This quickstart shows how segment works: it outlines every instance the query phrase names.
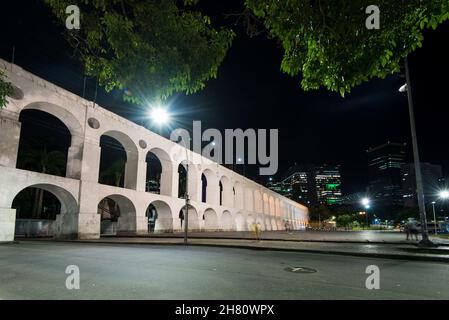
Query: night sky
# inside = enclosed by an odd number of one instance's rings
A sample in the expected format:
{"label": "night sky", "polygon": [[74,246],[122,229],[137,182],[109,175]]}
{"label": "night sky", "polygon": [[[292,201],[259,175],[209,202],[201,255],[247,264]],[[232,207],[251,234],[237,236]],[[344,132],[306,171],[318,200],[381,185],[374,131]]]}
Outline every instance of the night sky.
{"label": "night sky", "polygon": [[[280,72],[282,49],[275,40],[268,40],[265,35],[250,39],[246,34],[243,27],[235,24],[235,18],[226,18],[222,14],[242,11],[241,1],[228,1],[203,0],[200,9],[210,15],[216,23],[233,28],[237,35],[233,45],[219,71],[218,78],[209,82],[204,90],[194,95],[176,95],[171,98],[171,112],[175,113],[181,124],[190,130],[192,120],[201,120],[203,128],[243,128],[279,128],[279,138],[280,176],[293,163],[326,163],[342,165],[343,189],[345,193],[363,191],[367,181],[366,148],[387,142],[407,142],[410,160],[411,154],[410,132],[406,96],[396,91],[405,81],[397,74],[382,80],[376,79],[357,88],[344,98],[324,90],[305,92],[300,88],[300,79],[288,76]],[[82,69],[62,35],[63,29],[57,25],[49,10],[39,0],[14,0],[8,4],[2,3],[0,57],[10,62],[15,45],[15,63],[45,79],[81,96],[83,89]],[[449,23],[445,23],[436,30],[426,31],[424,45],[409,57],[421,160],[443,165],[447,175],[449,167],[449,113],[448,98],[449,52],[447,45],[449,38]],[[122,102],[118,92],[106,94],[100,88],[97,101],[100,105],[141,124],[149,125],[144,119],[145,107],[128,105]],[[86,99],[93,99],[95,88],[95,79],[87,79]],[[256,168],[247,168],[247,174],[256,179]]]}

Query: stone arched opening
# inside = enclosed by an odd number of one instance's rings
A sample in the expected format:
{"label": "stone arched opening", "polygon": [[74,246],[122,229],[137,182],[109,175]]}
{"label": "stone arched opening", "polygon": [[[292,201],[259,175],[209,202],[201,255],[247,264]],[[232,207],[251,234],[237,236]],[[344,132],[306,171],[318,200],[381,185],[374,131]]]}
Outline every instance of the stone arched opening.
{"label": "stone arched opening", "polygon": [[[240,231],[249,230],[253,230],[253,227],[256,222],[256,220],[253,214],[247,214],[246,222],[246,226],[242,229],[239,228],[239,225],[237,225],[237,230]],[[242,227],[241,225],[240,227]]]}
{"label": "stone arched opening", "polygon": [[171,209],[169,205],[163,201],[157,200],[152,202],[147,208],[146,214],[148,225],[148,231],[151,232],[158,233],[169,232],[173,232],[173,218]]}
{"label": "stone arched opening", "polygon": [[167,152],[160,148],[154,148],[148,151],[146,159],[147,164],[146,183],[146,187],[147,191],[164,195],[172,196],[173,180],[173,164]]}
{"label": "stone arched opening", "polygon": [[218,218],[217,214],[214,209],[209,208],[205,210],[203,216],[204,226],[204,230],[207,231],[217,231],[219,228]]}
{"label": "stone arched opening", "polygon": [[[59,238],[77,238],[78,226],[78,218],[79,208],[76,200],[70,192],[61,187],[55,185],[42,183],[40,184],[32,184],[16,192],[12,198],[10,204],[11,208],[16,209],[16,226],[15,228],[17,236],[53,236]],[[38,208],[34,216],[26,211],[31,209],[36,204]],[[50,206],[54,204],[55,207],[46,208],[50,211],[45,215],[45,206]],[[29,201],[32,201],[33,205],[27,205]]]}
{"label": "stone arched opening", "polygon": [[243,185],[242,183],[237,181],[234,185],[234,206],[238,209],[244,210],[244,190]]}
{"label": "stone arched opening", "polygon": [[216,174],[210,169],[206,169],[202,171],[201,179],[202,187],[201,201],[205,203],[214,204],[219,204],[219,183],[217,180]]}
{"label": "stone arched opening", "polygon": [[[235,231],[236,229],[236,223],[233,218],[231,213],[229,211],[225,210],[226,211],[223,211],[221,218],[221,227],[223,230],[224,231]],[[241,217],[238,217],[242,220],[240,222],[243,226],[244,224],[244,220],[242,215],[240,213]]]}
{"label": "stone arched opening", "polygon": [[[81,158],[83,150],[83,128],[80,121],[73,113],[61,106],[43,101],[37,101],[24,106],[21,110],[19,117],[21,122],[20,143],[15,136],[10,138],[10,144],[18,143],[18,150],[21,151],[20,145],[24,143],[37,144],[46,146],[46,152],[59,151],[63,153],[65,159],[64,168],[55,175],[65,176],[76,179],[80,179],[81,169]],[[16,158],[11,162],[16,163],[18,154],[8,155]],[[45,148],[38,148],[42,153]],[[32,170],[41,172],[41,170]]]}
{"label": "stone arched opening", "polygon": [[101,216],[100,235],[134,235],[136,232],[136,210],[132,201],[125,196],[116,194],[114,195],[109,195],[101,200],[98,205],[98,212]]}
{"label": "stone arched opening", "polygon": [[99,182],[105,184],[136,190],[137,186],[138,158],[138,150],[136,145],[129,136],[121,132],[112,130],[103,133],[100,138],[100,142],[101,154],[100,159]]}
{"label": "stone arched opening", "polygon": [[[188,207],[188,230],[193,231],[200,231],[200,228],[198,216],[198,212],[194,206],[190,205]],[[184,222],[185,212],[185,207],[184,205],[179,212],[179,216],[181,228],[183,231],[185,227],[184,225],[185,221]]]}
{"label": "stone arched opening", "polygon": [[254,212],[259,213],[263,213],[263,204],[262,195],[260,191],[259,190],[255,190],[254,193]]}
{"label": "stone arched opening", "polygon": [[232,207],[233,205],[233,187],[231,182],[229,178],[225,176],[222,176],[219,182],[220,186],[220,199],[219,203],[221,206]]}
{"label": "stone arched opening", "polygon": [[67,159],[72,138],[71,133],[68,128],[62,121],[52,114],[38,110],[32,109],[25,109],[20,114],[19,120],[21,123],[21,128],[17,158],[17,168],[21,169],[64,177],[67,173],[68,164]]}

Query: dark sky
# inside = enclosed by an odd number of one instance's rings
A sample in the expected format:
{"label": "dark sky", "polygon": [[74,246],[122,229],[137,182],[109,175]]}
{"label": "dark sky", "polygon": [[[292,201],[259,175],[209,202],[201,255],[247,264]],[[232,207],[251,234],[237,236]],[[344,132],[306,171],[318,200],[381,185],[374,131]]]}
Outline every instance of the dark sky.
{"label": "dark sky", "polygon": [[[218,79],[210,81],[202,92],[188,96],[178,95],[171,98],[172,104],[171,109],[188,129],[192,120],[202,120],[203,129],[210,128],[274,128],[279,129],[279,140],[280,174],[294,163],[333,163],[342,165],[343,191],[347,193],[364,190],[367,176],[366,148],[389,141],[406,142],[411,156],[410,132],[406,97],[396,91],[405,81],[397,74],[382,80],[377,79],[362,85],[344,98],[324,90],[305,92],[299,87],[300,80],[281,73],[280,68],[282,50],[275,40],[268,40],[264,35],[254,38],[247,37],[242,27],[234,25],[235,18],[224,18],[222,13],[239,12],[241,1],[225,1],[203,0],[202,9],[219,23],[232,27],[238,34],[219,72]],[[3,16],[0,22],[1,34],[0,57],[11,62],[12,49],[15,45],[15,63],[34,73],[81,96],[83,85],[82,69],[62,35],[63,30],[56,25],[48,9],[39,0],[16,0],[2,3]],[[449,167],[449,116],[448,95],[449,53],[446,45],[449,39],[449,22],[434,30],[426,31],[424,45],[409,57],[421,160],[443,165],[446,171]],[[117,93],[106,94],[99,89],[98,101],[100,105],[134,121],[143,117],[145,108],[126,105]],[[95,81],[89,78],[85,97],[92,100],[95,90]],[[248,168],[247,173],[254,176],[255,168]]]}

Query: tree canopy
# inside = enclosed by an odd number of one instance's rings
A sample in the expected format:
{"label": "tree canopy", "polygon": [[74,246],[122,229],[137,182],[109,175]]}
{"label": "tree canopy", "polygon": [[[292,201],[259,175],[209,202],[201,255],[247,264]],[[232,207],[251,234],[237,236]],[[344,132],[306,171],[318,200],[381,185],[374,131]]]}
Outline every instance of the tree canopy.
{"label": "tree canopy", "polygon": [[[213,27],[209,17],[199,12],[195,6],[199,0],[44,0],[62,24],[67,18],[66,7],[75,3],[80,7],[81,21],[81,30],[67,30],[68,40],[80,55],[86,75],[98,77],[99,84],[109,91],[115,89],[122,89],[125,100],[140,104],[158,101],[178,92],[193,93],[204,88],[206,82],[217,76],[218,69],[231,45],[234,34],[230,29]],[[300,76],[302,89],[309,90],[324,87],[329,90],[339,92],[342,96],[356,86],[373,78],[383,78],[400,70],[402,59],[422,45],[424,28],[435,28],[449,18],[449,0],[378,0],[376,4],[380,11],[380,29],[367,30],[365,22],[369,15],[365,12],[370,2],[363,0],[243,0],[248,11],[258,19],[271,37],[279,40],[284,50],[281,70],[292,76]],[[0,73],[0,107],[6,104],[6,97],[11,89]]]}
{"label": "tree canopy", "polygon": [[400,70],[401,60],[422,45],[423,39],[422,31],[426,28],[435,28],[441,23],[449,18],[449,0],[379,0],[375,2],[380,11],[380,29],[367,29],[365,22],[369,15],[365,10],[371,3],[364,0],[245,0],[245,4],[262,21],[270,36],[281,41],[284,52],[281,68],[284,72],[292,76],[302,76],[301,85],[304,90],[317,89],[323,86],[329,90],[335,91],[343,95],[356,86],[375,77],[382,78]]}
{"label": "tree canopy", "polygon": [[68,39],[79,54],[84,65],[86,74],[98,77],[100,85],[108,91],[115,89],[123,90],[125,100],[137,103],[151,103],[167,97],[176,92],[192,93],[204,88],[206,81],[217,76],[217,71],[223,60],[234,36],[233,32],[225,28],[215,29],[212,25],[209,17],[191,9],[199,0],[186,0],[182,1],[170,0],[81,0],[77,1],[67,0],[44,0],[64,25],[67,18],[66,7],[75,3],[80,7],[80,29],[69,30]]}

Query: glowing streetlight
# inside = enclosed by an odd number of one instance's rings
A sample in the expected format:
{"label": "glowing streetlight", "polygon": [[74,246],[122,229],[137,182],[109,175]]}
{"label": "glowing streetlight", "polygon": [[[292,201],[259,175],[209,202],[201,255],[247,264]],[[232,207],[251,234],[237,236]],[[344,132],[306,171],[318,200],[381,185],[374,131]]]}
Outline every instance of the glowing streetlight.
{"label": "glowing streetlight", "polygon": [[170,115],[167,110],[167,109],[161,106],[157,106],[152,108],[149,110],[150,119],[151,118],[155,124],[159,125],[163,125],[167,124],[170,120]]}
{"label": "glowing streetlight", "polygon": [[370,199],[368,198],[363,198],[361,201],[362,205],[366,208],[369,208],[370,206]]}
{"label": "glowing streetlight", "polygon": [[439,198],[444,199],[449,199],[449,190],[443,190],[439,192]]}
{"label": "glowing streetlight", "polygon": [[[449,199],[449,190],[441,190],[438,194],[438,198],[444,200]],[[434,228],[435,236],[437,233],[437,224],[435,208],[436,201],[432,201],[432,205],[434,218]]]}
{"label": "glowing streetlight", "polygon": [[366,220],[366,222],[367,228],[369,223],[368,211],[367,211],[370,207],[370,202],[371,202],[369,198],[366,197],[361,199],[361,203],[364,207],[367,210],[364,213]]}
{"label": "glowing streetlight", "polygon": [[[160,105],[152,107],[149,111],[149,115],[152,120],[155,124],[159,126],[166,125],[170,122],[171,118],[169,113],[166,108]],[[190,200],[188,190],[188,186],[189,180],[188,182],[189,171],[188,154],[186,145],[184,145],[185,150],[186,154],[186,178],[185,203],[184,226],[184,243],[187,244],[188,238],[188,220],[189,208]],[[212,145],[215,145],[214,141]]]}

